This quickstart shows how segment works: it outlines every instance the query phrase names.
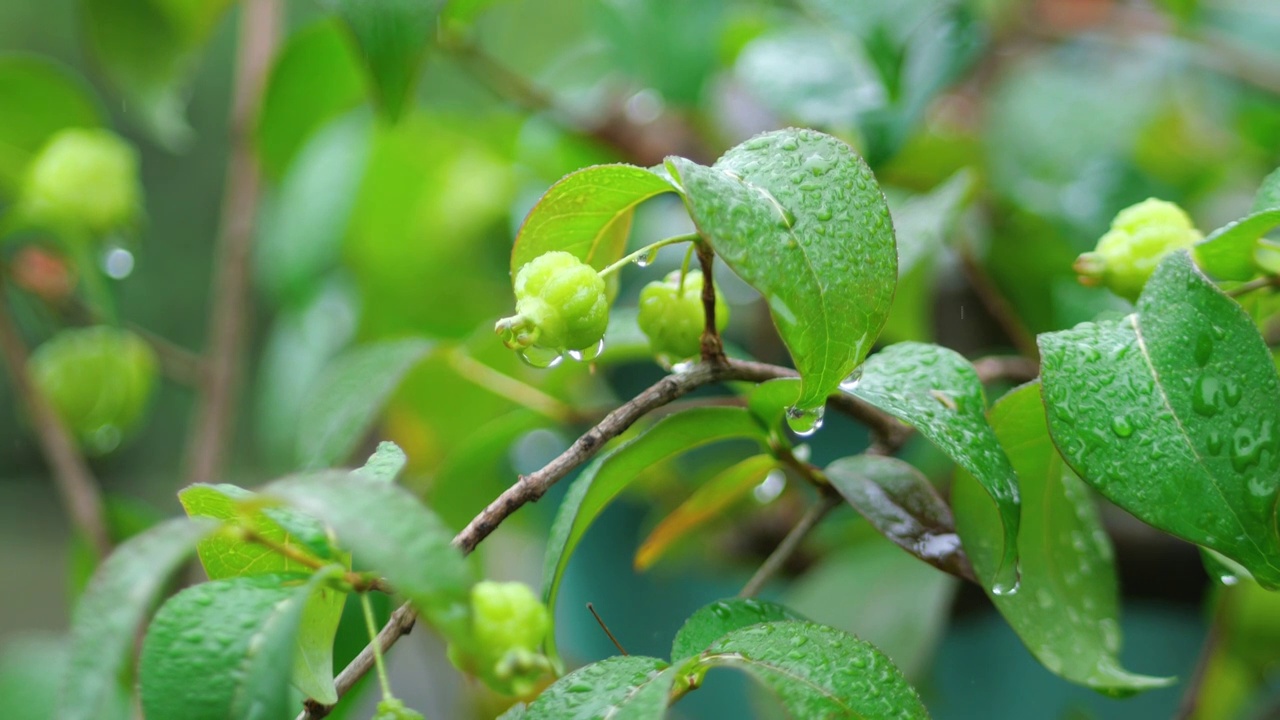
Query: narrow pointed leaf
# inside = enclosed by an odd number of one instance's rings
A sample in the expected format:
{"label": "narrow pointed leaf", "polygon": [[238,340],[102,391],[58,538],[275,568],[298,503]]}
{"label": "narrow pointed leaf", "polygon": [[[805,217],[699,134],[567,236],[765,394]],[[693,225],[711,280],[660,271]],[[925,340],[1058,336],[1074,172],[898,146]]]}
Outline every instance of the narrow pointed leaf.
{"label": "narrow pointed leaf", "polygon": [[448,638],[465,630],[471,576],[461,553],[451,545],[452,534],[444,524],[409,492],[400,486],[354,473],[330,471],[285,478],[265,486],[261,495],[281,499],[289,505],[319,519],[333,529],[340,547],[350,552],[359,567],[380,573]]}
{"label": "narrow pointed leaf", "polygon": [[1137,312],[1119,321],[1082,324],[1071,330],[1041,335],[1042,387],[1052,439],[1075,472],[1109,499],[1151,525],[1222,554],[1244,566],[1264,587],[1280,588],[1280,543],[1275,520],[1280,490],[1280,383],[1264,341],[1245,312],[1198,271],[1184,252],[1163,261],[1139,298]]}
{"label": "narrow pointed leaf", "polygon": [[1259,211],[1217,229],[1194,247],[1194,254],[1197,264],[1208,274],[1221,280],[1248,280],[1259,273],[1255,258],[1259,239],[1276,227],[1280,226],[1280,208],[1271,208]]}
{"label": "narrow pointed leaf", "polygon": [[545,690],[522,712],[503,716],[525,720],[660,720],[664,716],[675,675],[663,660],[641,656],[617,656],[586,666],[567,675]]}
{"label": "narrow pointed leaf", "polygon": [[[1018,593],[1006,595],[989,594],[994,604],[1033,654],[1047,669],[1063,678],[1108,694],[1124,694],[1169,685],[1173,679],[1142,676],[1125,671],[1119,663],[1120,637],[1118,587],[1111,545],[1086,486],[1068,470],[1050,439],[1037,383],[1022,386],[997,402],[990,411],[991,424],[1018,472],[1022,497],[1022,530],[1018,540],[1022,571]],[[997,508],[971,474],[960,471],[952,487],[952,500],[961,535],[984,588],[1000,563]]]}
{"label": "narrow pointed leaf", "polygon": [[973,570],[957,536],[952,512],[926,477],[912,466],[896,458],[864,455],[836,460],[822,471],[837,491],[884,536],[916,557],[944,571],[959,577],[974,579]]}
{"label": "narrow pointed leaf", "polygon": [[222,720],[226,718],[275,718],[290,715],[289,673],[297,635],[308,602],[318,587],[342,572],[337,566],[312,575],[282,574],[246,576],[208,582],[188,588],[168,600],[158,612],[145,637],[139,671],[143,709],[147,717],[198,720]]}
{"label": "narrow pointed leaf", "polygon": [[994,578],[1001,591],[1016,586],[1019,515],[1019,498],[1015,471],[985,417],[985,395],[981,382],[971,364],[953,351],[933,345],[911,342],[895,344],[872,356],[862,367],[860,378],[846,386],[846,391],[913,426],[961,467],[974,475],[998,506],[1003,540],[1000,551],[1001,565]]}
{"label": "narrow pointed leaf", "polygon": [[133,538],[119,547],[100,566],[73,613],[71,630],[72,644],[69,665],[55,717],[65,720],[92,720],[104,708],[111,707],[124,668],[128,666],[137,633],[143,619],[151,610],[169,576],[194,552],[198,542],[218,528],[215,522],[180,518],[165,522]]}
{"label": "narrow pointed leaf", "polygon": [[[570,488],[558,512],[548,541],[543,570],[544,598],[554,618],[555,603],[563,573],[577,545],[592,523],[612,500],[641,475],[642,471],[649,466],[709,443],[732,439],[754,439],[764,443],[766,432],[746,409],[729,407],[707,407],[688,410],[662,419],[637,437],[598,459],[586,468]],[[550,656],[555,657],[554,625],[548,633],[547,646]]]}
{"label": "narrow pointed leaf", "polygon": [[791,718],[845,718],[863,720],[914,720],[928,718],[928,714],[918,695],[895,666],[875,648],[845,632],[810,622],[784,621],[755,625],[734,631],[717,641],[698,658],[698,668],[733,667],[747,672],[773,693]]}
{"label": "narrow pointed leaf", "polygon": [[886,320],[897,280],[897,253],[889,209],[871,171],[850,146],[835,138],[810,130],[784,130],[758,136],[730,150],[711,169],[682,158],[670,158],[666,164],[683,189],[690,216],[721,258],[743,279],[761,293],[805,383],[797,407],[814,411],[868,353]]}
{"label": "narrow pointed leaf", "polygon": [[298,455],[301,465],[312,468],[332,466],[344,462],[368,432],[382,409],[404,377],[431,349],[431,343],[421,339],[410,338],[369,344],[347,352],[330,363],[312,387],[302,411],[298,437]]}
{"label": "narrow pointed leaf", "polygon": [[410,106],[430,40],[435,36],[437,17],[443,4],[443,0],[326,0],[346,24],[371,78],[375,98],[383,114],[392,121],[399,119]]}
{"label": "narrow pointed leaf", "polygon": [[566,176],[550,188],[528,214],[516,238],[511,257],[511,271],[513,278],[520,268],[537,257],[551,251],[568,252],[600,271],[623,256],[634,208],[644,200],[676,189],[666,179],[646,169],[630,165],[614,164],[589,167]]}
{"label": "narrow pointed leaf", "polygon": [[729,633],[739,629],[762,623],[790,620],[805,621],[804,617],[777,603],[751,598],[732,598],[714,602],[695,611],[685,622],[674,639],[671,654],[673,663],[698,655]]}
{"label": "narrow pointed leaf", "polygon": [[646,570],[659,560],[671,546],[689,533],[723,512],[740,499],[750,494],[778,464],[772,456],[763,454],[750,457],[722,471],[702,485],[684,502],[663,519],[648,536],[636,553],[634,563],[637,570]]}

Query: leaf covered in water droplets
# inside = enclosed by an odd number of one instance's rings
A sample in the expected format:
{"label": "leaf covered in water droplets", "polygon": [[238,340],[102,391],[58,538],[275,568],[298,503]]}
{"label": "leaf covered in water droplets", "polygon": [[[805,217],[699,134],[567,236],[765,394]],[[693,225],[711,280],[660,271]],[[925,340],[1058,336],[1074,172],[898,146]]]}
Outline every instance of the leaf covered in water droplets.
{"label": "leaf covered in water droplets", "polygon": [[[991,594],[992,601],[1025,644],[1047,669],[1063,678],[1109,694],[1128,693],[1168,685],[1172,680],[1131,674],[1119,665],[1120,636],[1117,581],[1111,547],[1086,486],[1067,469],[1050,439],[1037,383],[1018,387],[995,404],[990,411],[990,423],[1018,473],[1022,498],[1022,525],[1018,540],[1022,571],[1019,593],[1003,596]],[[952,487],[952,504],[963,541],[980,579],[987,580],[999,566],[1001,537],[997,510],[976,479],[960,470]]]}
{"label": "leaf covered in water droplets", "polygon": [[729,632],[760,623],[787,620],[803,620],[807,619],[777,603],[749,598],[732,598],[711,603],[695,611],[685,622],[674,639],[671,656],[674,663],[700,653]]}
{"label": "leaf covered in water droplets", "polygon": [[586,666],[567,675],[545,690],[523,712],[503,716],[531,720],[596,720],[603,717],[612,720],[656,720],[664,716],[670,691],[676,676],[664,661],[656,658],[637,656],[617,656]]}
{"label": "leaf covered in water droplets", "polygon": [[805,383],[797,407],[810,411],[821,407],[827,395],[865,358],[886,320],[897,282],[897,252],[889,209],[870,169],[845,142],[811,130],[785,130],[761,135],[730,150],[711,169],[682,158],[669,158],[666,164],[683,189],[688,209],[697,227],[723,260],[766,299],[775,323]]}
{"label": "leaf covered in water droplets", "polygon": [[978,480],[997,506],[1003,541],[1000,551],[1001,562],[994,578],[996,592],[1008,592],[1017,588],[1017,537],[1019,525],[1019,499],[1016,473],[985,417],[985,397],[981,381],[970,363],[954,351],[930,344],[907,342],[890,346],[871,357],[864,365],[859,376],[842,385],[842,389],[911,425]]}
{"label": "leaf covered in water droplets", "polygon": [[1044,398],[1051,437],[1073,470],[1110,500],[1157,528],[1213,549],[1246,567],[1265,587],[1280,588],[1280,540],[1276,525],[1277,498],[1280,493],[1280,382],[1263,339],[1244,311],[1196,270],[1186,253],[1177,253],[1162,262],[1139,299],[1137,312],[1119,321],[1082,324],[1070,330],[1040,336]]}

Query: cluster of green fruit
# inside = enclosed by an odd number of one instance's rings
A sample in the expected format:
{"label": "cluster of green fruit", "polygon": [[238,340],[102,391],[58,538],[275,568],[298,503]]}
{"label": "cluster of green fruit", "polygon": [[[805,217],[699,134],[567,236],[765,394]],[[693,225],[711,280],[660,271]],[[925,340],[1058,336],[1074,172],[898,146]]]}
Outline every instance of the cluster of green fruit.
{"label": "cluster of green fruit", "polygon": [[1083,284],[1093,286],[1102,285],[1122,297],[1134,302],[1163,258],[1176,251],[1191,248],[1203,238],[1185,211],[1174,203],[1152,198],[1122,210],[1115,217],[1108,232],[1101,237],[1094,251],[1080,255],[1074,266]]}
{"label": "cluster of green fruit", "polygon": [[462,671],[480,678],[489,688],[503,695],[518,697],[532,696],[555,675],[552,663],[540,650],[549,626],[548,609],[525,584],[514,582],[482,581],[473,586],[471,593],[471,631],[469,637],[458,639],[449,646],[448,655],[452,663]]}
{"label": "cluster of green fruit", "polygon": [[[609,302],[604,279],[594,268],[568,252],[552,251],[539,256],[522,267],[515,276],[516,315],[499,321],[496,328],[508,347],[522,351],[537,349],[556,357],[566,353],[582,359],[589,359],[599,352],[608,322]],[[647,337],[654,355],[678,361],[699,355],[704,324],[704,308],[702,303],[703,275],[697,270],[684,273],[675,270],[662,280],[649,283],[640,294],[638,325]],[[728,323],[728,306],[717,296],[715,311],[716,327],[722,330]]]}

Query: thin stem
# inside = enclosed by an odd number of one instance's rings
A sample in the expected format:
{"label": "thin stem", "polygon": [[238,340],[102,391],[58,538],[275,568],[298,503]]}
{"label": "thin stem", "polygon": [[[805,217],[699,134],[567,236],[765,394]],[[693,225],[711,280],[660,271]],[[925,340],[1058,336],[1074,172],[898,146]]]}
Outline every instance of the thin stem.
{"label": "thin stem", "polygon": [[713,273],[714,253],[709,244],[700,240],[697,245],[697,253],[703,275],[702,298],[704,309],[704,329],[701,339],[701,357],[703,362],[713,365],[723,365],[727,363],[716,322],[716,294]]}
{"label": "thin stem", "polygon": [[1177,711],[1171,720],[1189,720],[1195,716],[1200,703],[1200,695],[1210,668],[1225,635],[1227,627],[1230,588],[1221,588],[1214,604],[1213,616],[1204,640],[1194,669],[1191,676],[1187,681],[1187,685]]}
{"label": "thin stem", "polygon": [[532,386],[498,371],[474,359],[461,350],[455,349],[448,354],[449,362],[459,375],[480,387],[512,400],[542,415],[558,422],[568,423],[576,420],[577,414],[572,407]]}
{"label": "thin stem", "polygon": [[659,249],[666,246],[683,242],[696,242],[700,238],[695,234],[675,236],[657,241],[627,255],[597,273],[602,277],[606,277],[640,257],[654,253]]}
{"label": "thin stem", "polygon": [[800,547],[808,535],[829,513],[843,502],[840,496],[832,492],[824,492],[817,503],[813,504],[739,592],[739,597],[746,598],[755,596],[787,562]]}
{"label": "thin stem", "polygon": [[987,311],[995,320],[1021,354],[1028,358],[1039,359],[1039,353],[1034,334],[1029,330],[1018,315],[1015,309],[967,246],[959,249],[962,270],[970,285]]}
{"label": "thin stem", "polygon": [[625,656],[630,655],[620,643],[594,608],[593,603],[587,602],[586,606],[601,628],[606,635],[619,651],[621,655]]}
{"label": "thin stem", "polygon": [[49,465],[62,502],[73,524],[85,535],[98,558],[105,557],[111,551],[111,543],[105,520],[104,507],[99,486],[73,439],[50,404],[33,383],[28,367],[28,351],[8,307],[4,285],[0,282],[0,349],[17,394],[27,409],[43,453]]}
{"label": "thin stem", "polygon": [[379,632],[375,622],[371,605],[367,594],[361,593],[360,598],[364,617],[369,636],[378,678],[381,688],[383,699],[389,699],[393,696],[386,670],[382,652],[377,641]]}
{"label": "thin stem", "polygon": [[1262,288],[1273,287],[1277,285],[1280,279],[1274,276],[1265,276],[1244,283],[1226,292],[1226,294],[1234,298]]}
{"label": "thin stem", "polygon": [[693,242],[687,249],[682,263],[677,291],[677,296],[683,296],[684,292],[684,284],[689,272],[692,259],[699,245],[697,242]]}
{"label": "thin stem", "polygon": [[[331,565],[303,551],[298,548],[275,540],[263,535],[248,527],[239,527],[239,539],[265,547],[293,562],[317,570]],[[389,593],[391,589],[383,580],[376,578],[371,579],[353,571],[347,571],[342,579],[355,590],[362,593],[372,590]]]}
{"label": "thin stem", "polygon": [[187,481],[195,483],[212,481],[221,473],[236,413],[249,309],[250,259],[260,196],[261,174],[255,157],[252,133],[267,73],[279,42],[283,6],[282,0],[245,0],[240,11],[240,39],[231,116],[231,150],[226,179],[206,345],[209,358],[208,372],[203,378],[196,421],[192,430]]}

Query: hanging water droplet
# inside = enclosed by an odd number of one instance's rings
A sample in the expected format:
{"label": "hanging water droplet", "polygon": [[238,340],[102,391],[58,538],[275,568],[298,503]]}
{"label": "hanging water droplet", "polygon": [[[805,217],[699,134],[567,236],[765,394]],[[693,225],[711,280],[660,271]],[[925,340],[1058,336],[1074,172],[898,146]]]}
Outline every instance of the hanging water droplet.
{"label": "hanging water droplet", "polygon": [[762,482],[757,485],[753,490],[753,495],[756,501],[761,504],[766,504],[777,498],[783,491],[786,485],[785,474],[779,470],[773,470],[768,473]]}
{"label": "hanging water droplet", "polygon": [[605,342],[602,337],[595,345],[578,351],[578,354],[575,358],[576,360],[589,362],[595,359],[601,355],[605,348]]}
{"label": "hanging water droplet", "polygon": [[839,389],[845,393],[853,393],[860,382],[862,375],[862,368],[857,368],[839,384]]}
{"label": "hanging water droplet", "polygon": [[810,409],[803,409],[796,407],[788,408],[786,416],[788,425],[795,434],[801,437],[807,437],[812,435],[822,428],[825,408],[821,406]]}
{"label": "hanging water droplet", "polygon": [[560,364],[563,360],[563,355],[558,351],[536,346],[529,346],[518,351],[518,355],[523,361],[532,366],[538,368],[551,368]]}
{"label": "hanging water droplet", "polygon": [[1020,587],[1020,572],[1015,562],[1003,567],[997,572],[997,576],[992,585],[991,592],[995,595],[1003,597],[1011,596],[1017,593]]}
{"label": "hanging water droplet", "polygon": [[110,247],[104,252],[102,260],[103,271],[110,277],[117,280],[126,278],[130,275],[134,267],[134,258],[131,252],[121,247]]}

